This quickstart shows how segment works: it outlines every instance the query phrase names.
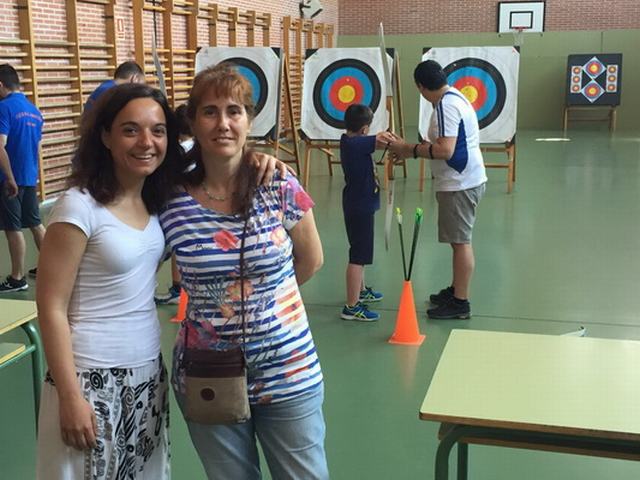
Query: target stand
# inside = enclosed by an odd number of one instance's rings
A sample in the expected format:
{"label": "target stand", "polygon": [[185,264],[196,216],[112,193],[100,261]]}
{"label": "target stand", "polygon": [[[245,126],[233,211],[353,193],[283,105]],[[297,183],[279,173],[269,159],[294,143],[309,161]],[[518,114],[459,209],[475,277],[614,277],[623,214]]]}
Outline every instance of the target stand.
{"label": "target stand", "polygon": [[[254,143],[254,146],[261,147],[266,147],[273,150],[273,155],[283,162],[289,164],[294,165],[298,175],[302,174],[302,167],[300,161],[301,154],[300,149],[300,145],[299,126],[295,123],[294,108],[292,96],[291,82],[288,57],[286,54],[283,59],[283,71],[282,75],[284,102],[288,117],[291,122],[292,128],[282,132],[280,129],[281,125],[279,121],[276,126],[276,131],[273,138],[265,138]],[[288,155],[288,158],[281,158],[278,156],[279,152],[283,152]]]}
{"label": "target stand", "polygon": [[573,54],[568,56],[567,65],[567,76],[565,104],[563,114],[563,132],[567,131],[570,113],[589,111],[597,114],[605,112],[604,116],[600,115],[574,116],[573,121],[609,121],[609,132],[615,131],[616,123],[616,108],[621,102],[622,54],[611,54],[595,53],[593,54]]}
{"label": "target stand", "polygon": [[[506,154],[507,162],[484,162],[485,168],[498,168],[507,169],[507,193],[511,193],[513,189],[513,185],[516,180],[516,149],[515,134],[512,139],[502,144],[480,144],[480,150],[484,153],[502,153]],[[422,192],[424,188],[426,166],[426,162],[424,158],[420,158],[420,168],[419,191]]]}
{"label": "target stand", "polygon": [[516,180],[516,148],[515,135],[510,141],[506,142],[502,145],[483,144],[480,148],[483,153],[505,153],[507,158],[507,162],[485,162],[484,164],[486,168],[500,168],[507,169],[507,193],[511,193],[513,189],[513,185]]}
{"label": "target stand", "polygon": [[608,122],[609,126],[609,132],[613,133],[616,128],[616,106],[589,106],[565,105],[563,113],[563,133],[566,133],[567,130],[571,112],[575,113],[580,112],[591,112],[604,113],[604,115],[600,116],[589,115],[585,116],[580,113],[579,116],[572,115],[571,121],[576,122]]}
{"label": "target stand", "polygon": [[[340,164],[333,150],[339,149],[340,136],[345,132],[344,113],[350,104],[359,103],[369,106],[375,114],[370,130],[371,135],[390,128],[393,132],[395,113],[393,98],[385,98],[384,84],[376,65],[381,66],[380,49],[308,49],[304,75],[301,132],[305,145],[305,155],[303,181],[303,187],[308,188],[310,176],[312,151],[316,150],[326,155],[329,174],[333,176],[333,165]],[[404,121],[401,108],[399,61],[393,49],[387,49],[387,55],[392,74],[394,96],[398,104],[398,123],[404,136]],[[406,178],[406,164],[403,171]]]}

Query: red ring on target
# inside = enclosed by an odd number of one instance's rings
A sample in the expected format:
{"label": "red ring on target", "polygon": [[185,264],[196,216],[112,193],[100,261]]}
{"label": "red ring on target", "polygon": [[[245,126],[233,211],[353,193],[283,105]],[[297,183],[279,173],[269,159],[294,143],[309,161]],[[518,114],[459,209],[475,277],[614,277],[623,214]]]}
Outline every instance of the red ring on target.
{"label": "red ring on target", "polygon": [[[363,96],[363,88],[356,78],[349,76],[347,76],[337,79],[331,87],[329,94],[330,101],[335,108],[341,111],[345,111],[351,103],[361,103]],[[353,98],[341,99],[341,94],[344,95],[348,93],[341,91],[344,89],[353,89]]]}
{"label": "red ring on target", "polygon": [[601,63],[597,61],[593,61],[588,63],[587,67],[587,71],[591,73],[593,76],[597,75],[602,71],[602,67],[603,67]]}
{"label": "red ring on target", "polygon": [[600,89],[594,85],[592,85],[585,89],[585,95],[592,98],[598,96],[600,92]]}
{"label": "red ring on target", "polygon": [[[487,95],[486,85],[478,77],[466,76],[459,79],[454,83],[454,87],[464,94],[470,102],[476,111],[480,109],[484,105],[487,100],[488,93]],[[474,94],[476,98],[472,98]]]}

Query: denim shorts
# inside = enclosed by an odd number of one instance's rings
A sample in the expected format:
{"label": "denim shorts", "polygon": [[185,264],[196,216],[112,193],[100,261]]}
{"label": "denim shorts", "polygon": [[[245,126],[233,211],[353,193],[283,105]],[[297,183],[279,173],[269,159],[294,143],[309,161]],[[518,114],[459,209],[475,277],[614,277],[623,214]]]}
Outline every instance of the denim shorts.
{"label": "denim shorts", "polygon": [[[231,479],[258,480],[262,478],[257,445],[259,440],[272,478],[280,480],[328,480],[329,476],[324,445],[326,427],[322,410],[324,391],[323,384],[293,399],[275,403],[251,406],[251,419],[244,423],[229,425],[208,425],[187,421],[191,438],[205,470],[209,480],[227,480]],[[178,404],[182,406],[183,398],[179,392],[175,392]]]}

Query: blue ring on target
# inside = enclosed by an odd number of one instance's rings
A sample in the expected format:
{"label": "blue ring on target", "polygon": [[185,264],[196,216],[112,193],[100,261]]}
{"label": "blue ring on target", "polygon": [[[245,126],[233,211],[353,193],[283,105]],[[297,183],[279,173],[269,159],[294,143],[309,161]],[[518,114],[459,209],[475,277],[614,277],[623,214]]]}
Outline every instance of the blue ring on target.
{"label": "blue ring on target", "polygon": [[316,113],[324,122],[333,127],[341,130],[345,129],[344,120],[345,106],[344,110],[333,104],[330,98],[332,88],[336,82],[345,77],[352,77],[359,83],[355,87],[362,96],[360,103],[367,106],[375,112],[379,106],[381,95],[381,86],[377,74],[368,64],[356,59],[343,59],[332,63],[323,69],[316,80],[313,90],[313,102]]}
{"label": "blue ring on target", "polygon": [[254,107],[254,117],[257,117],[264,107],[268,96],[268,86],[266,78],[261,68],[254,62],[245,58],[236,57],[234,58],[225,59],[223,63],[229,63],[233,64],[241,75],[247,79],[251,86],[252,92],[252,100]]}
{"label": "blue ring on target", "polygon": [[486,71],[479,68],[470,66],[456,71],[448,76],[448,84],[453,85],[461,78],[469,76],[480,80],[486,89],[486,98],[484,103],[476,112],[477,116],[479,120],[484,119],[489,113],[495,104],[497,96],[497,88],[494,80]]}
{"label": "blue ring on target", "polygon": [[499,71],[490,63],[484,60],[470,57],[457,60],[444,68],[448,83],[453,86],[457,80],[463,77],[469,76],[477,79],[486,87],[487,95],[485,102],[476,112],[480,129],[484,128],[496,120],[504,108],[506,100],[506,86],[503,78]]}

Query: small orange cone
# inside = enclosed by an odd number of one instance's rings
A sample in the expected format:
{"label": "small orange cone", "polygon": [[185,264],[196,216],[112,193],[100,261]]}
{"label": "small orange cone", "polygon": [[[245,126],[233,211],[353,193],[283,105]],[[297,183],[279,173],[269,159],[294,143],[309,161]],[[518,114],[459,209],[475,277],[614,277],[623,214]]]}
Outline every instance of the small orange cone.
{"label": "small orange cone", "polygon": [[412,345],[421,345],[425,338],[425,335],[420,334],[416,313],[415,305],[411,281],[405,280],[403,286],[396,322],[395,330],[388,342],[393,344]]}
{"label": "small orange cone", "polygon": [[173,323],[181,323],[185,319],[188,300],[187,292],[182,288],[181,288],[178,307],[176,315],[172,317],[170,321]]}

